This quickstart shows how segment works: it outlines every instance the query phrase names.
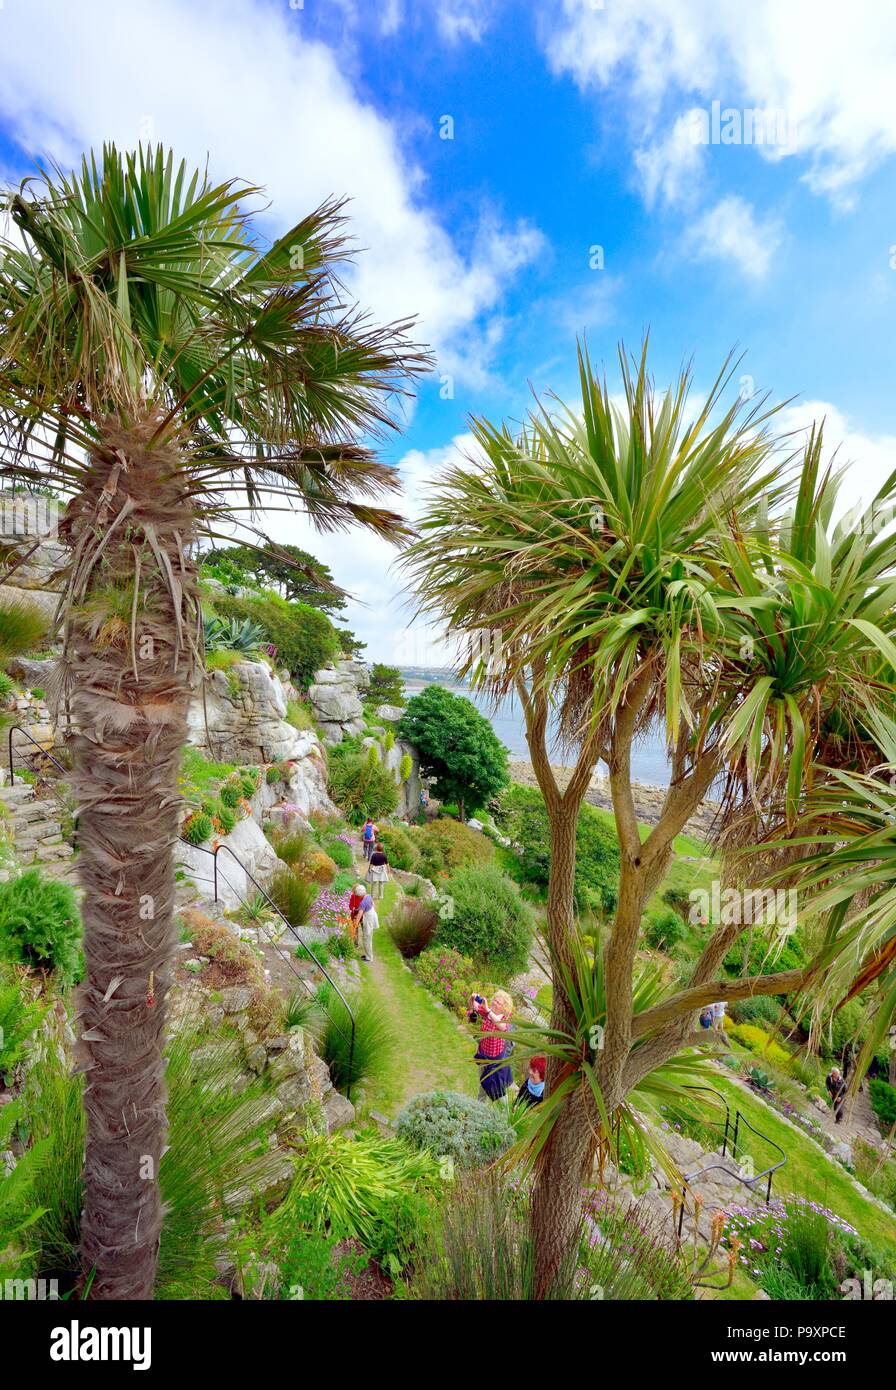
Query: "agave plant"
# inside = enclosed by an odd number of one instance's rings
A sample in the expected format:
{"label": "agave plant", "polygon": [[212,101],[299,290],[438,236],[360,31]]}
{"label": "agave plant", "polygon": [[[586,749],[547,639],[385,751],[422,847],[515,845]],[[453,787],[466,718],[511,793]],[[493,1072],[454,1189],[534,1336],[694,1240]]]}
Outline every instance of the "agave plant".
{"label": "agave plant", "polygon": [[223,619],[217,616],[204,619],[204,643],[206,651],[219,650],[229,650],[249,654],[257,652],[264,644],[264,630],[260,625],[248,619],[241,620],[234,618]]}
{"label": "agave plant", "polygon": [[343,301],[334,268],[348,253],[338,204],[329,202],[266,247],[246,207],[258,190],[193,174],[162,150],[123,154],[110,145],[70,177],[61,172],[30,182],[8,200],[18,239],[0,242],[0,471],[23,484],[51,482],[69,500],[59,528],[69,556],[63,601],[63,690],[70,712],[84,910],[86,970],[80,1027],[86,1054],[86,1196],[81,1234],[84,1271],[94,1270],[93,1298],[151,1297],[162,1219],[157,1173],[166,1139],[162,1043],[173,946],[174,856],[179,820],[177,770],[202,659],[202,630],[195,557],[198,540],[267,506],[299,507],[322,529],[358,524],[393,540],[403,534],[400,517],[373,504],[398,478],[370,452],[370,442],[394,422],[392,400],[426,364],[401,325],[376,327]]}

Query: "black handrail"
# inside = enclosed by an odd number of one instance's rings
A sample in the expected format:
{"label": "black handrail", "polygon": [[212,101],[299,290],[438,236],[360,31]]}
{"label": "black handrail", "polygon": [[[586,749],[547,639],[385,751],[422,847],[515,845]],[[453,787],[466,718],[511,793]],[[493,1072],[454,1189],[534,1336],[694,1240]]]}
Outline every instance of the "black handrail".
{"label": "black handrail", "polygon": [[[739,1172],[735,1172],[722,1163],[711,1164],[683,1177],[687,1186],[705,1173],[720,1170],[735,1178],[745,1186],[752,1190],[760,1180],[767,1177],[766,1204],[770,1204],[773,1174],[787,1162],[787,1155],[784,1149],[768,1136],[756,1129],[736,1106],[731,1148],[733,1160],[737,1161],[737,1146],[740,1121],[759,1138],[773,1147],[781,1156],[780,1161],[747,1179]],[[722,1148],[722,1158],[727,1157],[727,1145],[730,1126],[730,1111],[728,1103],[722,1093],[711,1087],[685,1084],[685,1089],[707,1091],[718,1097],[725,1109],[725,1129]],[[684,1214],[684,1202],[679,1211],[678,1234],[680,1239],[682,1233]]]}
{"label": "black handrail", "polygon": [[13,734],[18,733],[26,737],[63,775],[70,771],[35,739],[23,726],[13,724],[8,730],[8,763],[11,782],[14,778],[13,753]]}
{"label": "black handrail", "polygon": [[[351,1022],[349,1045],[348,1077],[346,1095],[350,1101],[356,1032],[356,1023],[353,1011],[338,985],[269,894],[255,878],[229,846],[215,843],[213,850],[193,843],[180,836],[182,842],[211,856],[213,860],[213,885],[214,901],[218,903],[218,853],[225,849],[268,904],[281,919],[293,936],[306,951],[314,963],[321,971],[342,1002]],[[301,982],[305,984],[304,978],[292,966],[291,962],[287,961],[289,967]],[[333,1025],[345,1041],[345,1035],[336,1022],[331,1019]],[[240,896],[239,891],[225,878],[225,882]],[[252,916],[263,926],[254,911]],[[271,944],[276,944],[272,939]]]}

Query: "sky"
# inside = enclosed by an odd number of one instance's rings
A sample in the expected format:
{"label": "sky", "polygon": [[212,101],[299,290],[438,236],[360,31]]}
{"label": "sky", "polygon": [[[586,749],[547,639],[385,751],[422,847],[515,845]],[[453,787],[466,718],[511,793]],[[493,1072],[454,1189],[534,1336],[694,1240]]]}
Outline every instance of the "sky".
{"label": "sky", "polygon": [[[706,391],[732,348],[746,355],[731,389],[789,401],[782,423],[793,430],[825,417],[827,442],[849,466],[849,503],[868,496],[896,465],[893,383],[896,292],[896,29],[880,0],[756,0],[748,7],[720,0],[267,0],[0,0],[0,183],[16,184],[46,157],[70,168],[91,145],[161,142],[218,178],[235,177],[265,189],[255,202],[263,233],[273,237],[328,198],[345,196],[359,252],[348,283],[357,301],[380,321],[416,317],[415,337],[431,347],[437,365],[406,408],[404,428],[382,444],[381,456],[402,472],[405,513],[413,517],[442,465],[470,451],[469,419],[520,421],[537,393],[576,402],[576,335],[617,384],[617,343],[634,352],[649,329],[653,374],[663,386],[693,357],[695,395]],[[303,519],[276,517],[268,533],[313,551],[353,596],[345,616],[373,660],[417,665],[440,658],[431,635],[413,621],[388,545],[364,533],[317,536]]]}

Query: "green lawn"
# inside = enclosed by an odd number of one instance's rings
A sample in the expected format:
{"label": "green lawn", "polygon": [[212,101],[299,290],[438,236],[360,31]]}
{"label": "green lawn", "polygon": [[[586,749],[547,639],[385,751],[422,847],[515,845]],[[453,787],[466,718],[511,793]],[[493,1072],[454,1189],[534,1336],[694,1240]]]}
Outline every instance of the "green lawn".
{"label": "green lawn", "polygon": [[386,927],[387,918],[398,894],[396,885],[389,882],[379,912],[381,926],[374,939],[375,962],[372,967],[362,963],[362,987],[380,1000],[389,1017],[395,1037],[393,1053],[382,1073],[365,1088],[362,1111],[377,1110],[391,1117],[414,1095],[438,1088],[456,1090],[475,1097],[478,1090],[478,1071],[472,1059],[476,1044],[474,1038],[460,1032],[457,1018],[438,1005],[428,991],[415,984],[414,977],[407,971]]}
{"label": "green lawn", "polygon": [[[713,1084],[725,1096],[733,1110],[735,1105],[753,1125],[780,1145],[787,1154],[787,1163],[774,1175],[773,1195],[798,1194],[822,1204],[851,1223],[868,1240],[896,1257],[896,1214],[890,1215],[860,1194],[840,1165],[825,1156],[817,1145],[786,1122],[758,1098],[734,1082],[720,1076]],[[774,1150],[747,1132],[746,1143],[738,1150],[751,1154],[758,1172],[777,1159]]]}

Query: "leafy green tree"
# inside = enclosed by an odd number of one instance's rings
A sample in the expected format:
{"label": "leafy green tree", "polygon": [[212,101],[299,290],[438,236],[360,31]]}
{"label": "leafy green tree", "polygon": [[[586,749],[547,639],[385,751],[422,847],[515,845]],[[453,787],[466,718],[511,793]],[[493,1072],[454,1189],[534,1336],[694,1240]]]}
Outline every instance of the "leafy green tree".
{"label": "leafy green tree", "polygon": [[368,702],[401,706],[404,702],[404,683],[398,668],[374,662],[371,668],[371,679],[367,697]]}
{"label": "leafy green tree", "polygon": [[[580,351],[581,402],[534,409],[521,431],[476,420],[480,466],[448,469],[403,556],[421,612],[456,634],[492,632],[488,664],[471,652],[463,669],[495,697],[514,691],[522,707],[533,768],[548,810],[551,856],[546,928],[554,972],[552,1033],[574,1036],[581,1020],[569,990],[575,929],[576,828],[581,804],[599,759],[607,764],[620,853],[619,900],[601,964],[604,1006],[598,1051],[561,1071],[549,1059],[547,1081],[551,1109],[544,1112],[533,1205],[537,1287],[543,1295],[573,1247],[602,1117],[617,1114],[645,1076],[691,1044],[695,1012],[708,1002],[817,988],[833,959],[842,961],[841,984],[850,987],[862,945],[892,941],[892,913],[872,915],[873,932],[849,930],[835,894],[825,949],[800,967],[776,970],[773,956],[762,974],[720,979],[722,963],[744,924],[715,926],[683,986],[637,1010],[633,987],[642,915],[668,870],[675,838],[714,785],[723,795],[717,827],[731,854],[759,840],[790,874],[809,846],[791,847],[807,790],[848,766],[870,769],[884,760],[867,726],[874,708],[893,709],[896,620],[893,595],[896,538],[873,512],[889,508],[896,491],[891,477],[863,516],[832,524],[839,477],[821,464],[821,433],[813,431],[793,479],[764,401],[721,403],[737,367],[727,363],[696,415],[688,409],[689,372],[661,396],[647,369],[647,343],[634,363],[619,349],[624,399],[619,405]],[[673,775],[655,824],[644,834],[634,809],[633,747],[662,721]],[[575,767],[561,788],[551,763],[547,735],[554,714]],[[832,843],[820,815],[811,832],[826,841],[813,868],[824,880]],[[856,896],[875,880],[866,863],[851,879]],[[758,874],[757,858],[744,855],[743,876]],[[831,784],[828,813],[842,792]]]}
{"label": "leafy green tree", "polygon": [[219,595],[215,601],[215,609],[222,618],[251,623],[261,628],[267,641],[277,648],[276,661],[288,668],[296,684],[305,687],[311,683],[315,672],[341,654],[341,648],[336,631],[326,614],[305,604],[291,603],[271,594],[254,596]]}
{"label": "leafy green tree", "polygon": [[506,785],[508,778],[507,751],[497,738],[489,722],[469,700],[433,683],[409,701],[399,727],[400,737],[413,743],[418,750],[422,775],[436,779],[439,800],[457,802],[462,821],[466,812],[479,810]]}
{"label": "leafy green tree", "polygon": [[371,441],[393,422],[388,406],[424,363],[399,327],[379,327],[343,302],[335,271],[347,253],[340,207],[332,202],[303,218],[272,245],[260,235],[247,204],[260,190],[232,182],[214,185],[160,149],[124,154],[110,146],[84,159],[78,174],[32,178],[7,203],[19,236],[0,245],[0,475],[22,483],[50,483],[69,499],[59,530],[70,557],[64,592],[63,662],[78,815],[86,974],[78,1026],[83,1044],[87,1125],[81,1256],[93,1299],[140,1299],[152,1297],[163,1216],[157,1176],[165,1142],[165,1008],[174,957],[175,852],[180,818],[178,771],[201,664],[199,587],[195,556],[200,539],[215,540],[238,512],[255,516],[271,505],[295,505],[323,530],[359,524],[396,541],[406,532],[397,514],[375,506],[376,497],[398,486],[397,474],[371,453]]}
{"label": "leafy green tree", "polygon": [[329,613],[341,611],[346,605],[345,594],[335,585],[329,568],[305,550],[293,545],[272,543],[263,548],[242,545],[210,549],[200,558],[203,562],[233,573],[247,575],[258,585],[276,588],[283,598],[309,605]]}

